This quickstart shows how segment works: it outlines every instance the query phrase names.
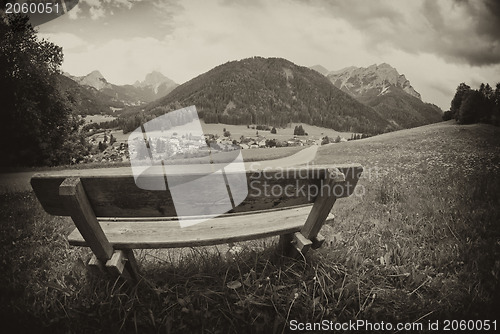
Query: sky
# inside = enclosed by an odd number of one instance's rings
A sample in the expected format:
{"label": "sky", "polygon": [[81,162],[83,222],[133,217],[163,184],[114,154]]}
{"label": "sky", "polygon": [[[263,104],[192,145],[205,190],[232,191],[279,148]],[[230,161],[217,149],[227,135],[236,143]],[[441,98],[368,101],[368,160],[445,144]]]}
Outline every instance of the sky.
{"label": "sky", "polygon": [[38,26],[39,35],[63,47],[64,59],[62,70],[78,77],[98,69],[108,81],[115,84],[131,84],[155,70],[181,84],[223,63],[255,56],[284,58],[302,66],[320,65],[332,71],[351,66],[366,67],[375,64],[388,63],[405,76],[422,96],[423,101],[435,104],[447,111],[458,84],[464,82],[476,89],[483,82],[493,86],[500,81],[500,1],[494,0],[337,0],[182,0],[68,0],[67,13]]}

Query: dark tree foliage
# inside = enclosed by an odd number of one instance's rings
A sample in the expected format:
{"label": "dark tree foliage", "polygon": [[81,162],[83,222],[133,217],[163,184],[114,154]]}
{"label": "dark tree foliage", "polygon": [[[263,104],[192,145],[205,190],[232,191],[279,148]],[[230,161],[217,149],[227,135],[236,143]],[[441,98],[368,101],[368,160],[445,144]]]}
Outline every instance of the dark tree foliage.
{"label": "dark tree foliage", "polygon": [[500,83],[496,85],[495,91],[489,84],[481,84],[479,90],[471,89],[468,85],[461,83],[458,87],[455,95],[452,101],[450,110],[443,115],[444,120],[455,118],[460,124],[483,123],[490,123],[496,125],[500,125]]}
{"label": "dark tree foliage", "polygon": [[267,147],[275,147],[277,146],[277,142],[276,139],[267,139],[265,142]]}
{"label": "dark tree foliage", "polygon": [[88,147],[84,138],[79,129],[81,123],[76,115],[72,114],[69,104],[61,94],[57,86],[58,82],[59,68],[63,60],[62,48],[55,45],[45,40],[39,40],[33,27],[28,22],[28,17],[21,15],[0,15],[0,84],[0,97],[1,105],[0,140],[2,144],[2,164],[7,166],[32,165],[52,165],[75,162],[88,152]]}
{"label": "dark tree foliage", "polygon": [[456,93],[454,97],[451,102],[451,104],[450,111],[452,116],[457,120],[458,120],[459,111],[461,106],[464,95],[471,89],[470,86],[466,85],[465,83],[461,83],[457,88]]}
{"label": "dark tree foliage", "polygon": [[302,136],[307,134],[306,133],[302,126],[303,125],[298,125],[300,126],[295,126],[294,131],[294,135]]}
{"label": "dark tree foliage", "polygon": [[275,127],[274,126],[271,130],[272,135],[273,134],[277,134],[277,131]]}
{"label": "dark tree foliage", "polygon": [[444,112],[442,117],[443,121],[445,121],[450,120],[454,118],[453,114],[451,110],[449,110]]}

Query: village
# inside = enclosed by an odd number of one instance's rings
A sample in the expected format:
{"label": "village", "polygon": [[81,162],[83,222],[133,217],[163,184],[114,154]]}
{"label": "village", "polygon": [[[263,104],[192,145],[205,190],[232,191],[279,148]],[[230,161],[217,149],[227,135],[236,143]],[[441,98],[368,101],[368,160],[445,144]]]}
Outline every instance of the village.
{"label": "village", "polygon": [[[174,133],[169,135],[151,137],[149,143],[153,159],[178,159],[205,156],[216,151],[246,150],[253,149],[274,148],[278,149],[284,147],[322,145],[333,143],[345,142],[349,140],[340,136],[333,138],[326,136],[310,136],[306,133],[302,135],[294,135],[287,139],[269,138],[257,130],[254,136],[246,136],[242,135],[238,138],[233,138],[230,132],[224,128],[221,134],[209,133],[202,136],[189,133],[183,134]],[[130,152],[139,160],[147,158],[148,152],[134,149],[142,145],[135,145],[129,151],[129,144],[126,136],[121,136],[115,131],[107,129],[99,131],[89,136],[88,141],[91,146],[90,152],[80,163],[100,162],[104,163],[115,162],[125,162],[130,160]],[[359,138],[351,136],[350,140]]]}

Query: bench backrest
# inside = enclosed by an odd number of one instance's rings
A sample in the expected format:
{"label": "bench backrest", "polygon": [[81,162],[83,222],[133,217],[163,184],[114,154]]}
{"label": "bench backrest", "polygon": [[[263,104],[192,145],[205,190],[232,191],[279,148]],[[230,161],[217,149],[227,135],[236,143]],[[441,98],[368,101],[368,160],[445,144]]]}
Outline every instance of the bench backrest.
{"label": "bench backrest", "polygon": [[[39,201],[47,212],[54,215],[67,216],[71,214],[65,207],[59,193],[59,187],[66,178],[73,177],[80,178],[87,197],[94,212],[97,217],[173,217],[177,216],[170,191],[157,191],[140,189],[136,184],[130,167],[116,168],[56,171],[48,173],[39,173],[34,175],[31,180],[31,184]],[[363,170],[360,165],[339,165],[333,166],[300,167],[246,172],[248,194],[241,204],[235,207],[231,212],[244,212],[287,207],[305,204],[314,202],[320,191],[330,191],[332,196],[338,198],[350,196],[353,192]],[[195,173],[187,173],[169,177],[168,183],[181,184],[201,177]],[[211,187],[207,185],[198,190],[213,204],[213,198],[219,195],[214,192],[221,187]],[[325,189],[326,182],[332,173],[336,174],[335,188]]]}

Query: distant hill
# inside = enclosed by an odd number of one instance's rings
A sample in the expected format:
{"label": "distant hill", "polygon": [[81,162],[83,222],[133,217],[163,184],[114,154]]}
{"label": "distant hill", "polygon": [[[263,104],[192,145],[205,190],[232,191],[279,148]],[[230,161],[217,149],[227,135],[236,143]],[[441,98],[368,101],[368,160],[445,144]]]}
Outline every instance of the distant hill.
{"label": "distant hill", "polygon": [[[337,88],[324,76],[309,68],[296,65],[286,59],[253,57],[223,64],[179,86],[166,96],[147,105],[141,117],[132,115],[137,121],[152,118],[168,111],[195,104],[200,116],[207,123],[246,124],[266,124],[276,126],[284,126],[291,122],[298,122],[330,128],[340,131],[349,131],[374,134],[393,129],[389,122],[373,109],[363,104]],[[129,117],[127,128],[135,126]]]}
{"label": "distant hill", "polygon": [[436,106],[422,101],[420,95],[413,87],[403,74],[399,74],[397,70],[388,64],[384,63],[379,65],[374,64],[366,68],[350,67],[337,71],[330,72],[327,76],[330,81],[338,88],[354,97],[359,101],[373,108],[378,111],[380,115],[391,122],[396,128],[407,128],[437,122],[442,120],[442,112],[440,108]]}
{"label": "distant hill", "polygon": [[325,76],[328,75],[330,71],[321,65],[316,65],[309,67],[309,68],[314,70]]}
{"label": "distant hill", "polygon": [[85,76],[79,77],[72,76],[66,72],[65,75],[90,90],[94,89],[106,95],[116,102],[120,102],[125,106],[136,106],[145,104],[166,95],[178,85],[170,79],[166,77],[162,74],[156,71],[146,75],[145,81],[138,81],[133,85],[117,85],[109,83],[99,71],[94,71]]}

